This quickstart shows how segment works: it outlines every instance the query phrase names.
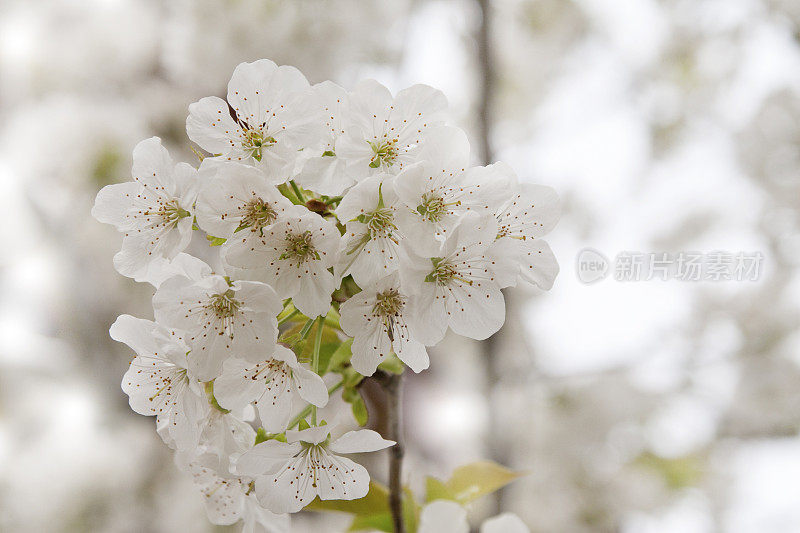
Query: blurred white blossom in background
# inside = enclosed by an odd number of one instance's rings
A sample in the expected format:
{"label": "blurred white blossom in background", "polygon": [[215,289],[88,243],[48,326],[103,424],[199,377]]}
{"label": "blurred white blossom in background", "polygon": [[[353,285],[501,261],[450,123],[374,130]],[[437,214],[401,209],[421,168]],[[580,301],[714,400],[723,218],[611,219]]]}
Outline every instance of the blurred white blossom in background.
{"label": "blurred white blossom in background", "polygon": [[[799,530],[800,391],[800,285],[795,254],[800,242],[800,12],[794,2],[774,0],[701,1],[497,0],[492,4],[495,83],[494,157],[509,162],[524,179],[553,186],[566,203],[560,225],[549,240],[563,270],[552,291],[540,298],[531,291],[510,293],[518,305],[496,354],[500,380],[487,384],[485,364],[472,342],[454,338],[432,352],[433,370],[409,380],[405,409],[424,414],[408,418],[409,480],[417,488],[428,473],[444,478],[452,467],[486,454],[530,474],[504,491],[499,510],[489,501],[470,510],[475,525],[503,510],[518,513],[533,531],[572,531],[789,533]],[[313,83],[329,78],[344,85],[371,75],[392,89],[425,82],[446,93],[461,127],[476,128],[479,73],[473,36],[480,21],[478,8],[469,0],[401,2],[343,1],[41,1],[1,0],[0,17],[0,225],[3,229],[0,281],[0,531],[210,531],[190,478],[178,475],[147,420],[130,413],[118,382],[129,362],[125,349],[108,339],[107,329],[121,311],[145,317],[151,292],[117,276],[108,260],[120,243],[113,230],[97,223],[88,215],[98,188],[130,178],[130,151],[140,139],[158,134],[179,161],[193,158],[183,132],[188,103],[208,94],[222,95],[235,64],[263,57],[298,66]],[[668,281],[580,283],[570,266],[585,245],[612,257],[623,250],[662,252],[729,250],[763,252],[765,266],[758,282],[699,283]],[[346,530],[349,521],[326,515],[325,530]],[[315,527],[313,514],[293,524],[299,532]]]}

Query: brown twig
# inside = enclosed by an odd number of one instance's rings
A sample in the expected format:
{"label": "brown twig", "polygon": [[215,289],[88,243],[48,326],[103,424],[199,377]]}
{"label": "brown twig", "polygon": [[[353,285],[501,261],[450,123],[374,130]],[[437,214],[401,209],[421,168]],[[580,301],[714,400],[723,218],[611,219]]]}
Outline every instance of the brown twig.
{"label": "brown twig", "polygon": [[373,377],[382,387],[386,395],[387,405],[387,418],[389,433],[388,437],[397,443],[390,448],[389,471],[389,505],[391,510],[394,533],[405,533],[405,527],[403,517],[402,465],[404,454],[404,445],[402,435],[402,374],[398,375],[378,370]]}

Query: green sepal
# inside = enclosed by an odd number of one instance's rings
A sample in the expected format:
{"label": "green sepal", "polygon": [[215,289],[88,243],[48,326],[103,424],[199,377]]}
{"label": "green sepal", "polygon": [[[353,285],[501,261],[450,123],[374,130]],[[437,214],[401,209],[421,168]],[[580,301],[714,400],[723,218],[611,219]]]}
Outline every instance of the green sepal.
{"label": "green sepal", "polygon": [[204,390],[206,394],[209,404],[214,408],[224,414],[230,413],[230,410],[224,408],[220,406],[215,397],[213,391],[214,384],[213,380],[204,384]]}
{"label": "green sepal", "polygon": [[309,423],[304,419],[301,419],[298,425],[298,430],[302,431],[303,430],[309,429],[310,427]]}
{"label": "green sepal", "polygon": [[280,442],[287,442],[286,438],[285,433],[267,433],[263,427],[259,427],[257,431],[255,441],[255,445],[257,445],[268,440],[276,440]]}
{"label": "green sepal", "polygon": [[213,236],[211,235],[206,235],[206,239],[209,241],[209,245],[213,247],[215,246],[219,246],[225,243],[227,239]]}

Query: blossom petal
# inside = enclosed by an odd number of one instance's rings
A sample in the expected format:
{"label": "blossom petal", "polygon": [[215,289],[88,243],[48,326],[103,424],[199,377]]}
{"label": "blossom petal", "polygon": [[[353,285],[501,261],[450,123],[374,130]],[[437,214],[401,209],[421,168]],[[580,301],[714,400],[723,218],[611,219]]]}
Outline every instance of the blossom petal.
{"label": "blossom petal", "polygon": [[235,145],[231,139],[240,136],[240,128],[234,121],[229,113],[228,104],[219,97],[205,97],[189,105],[189,115],[186,121],[186,130],[189,138],[203,149],[213,154],[220,154],[229,153]]}
{"label": "blossom petal", "polygon": [[454,533],[469,533],[469,527],[466,510],[456,502],[447,500],[437,500],[425,506],[421,512],[418,533],[439,533],[443,532]]}
{"label": "blossom petal", "polygon": [[126,222],[126,212],[131,207],[133,200],[140,186],[137,182],[132,181],[128,182],[115,184],[105,186],[98,192],[91,213],[94,218],[103,223],[111,224],[120,229]]}
{"label": "blossom petal", "polygon": [[505,319],[505,304],[503,295],[499,288],[494,283],[474,281],[472,285],[460,284],[451,284],[450,291],[446,301],[446,306],[449,318],[448,322],[452,330],[457,334],[477,340],[484,340],[499,330]]}
{"label": "blossom petal", "polygon": [[327,388],[321,377],[315,373],[299,366],[292,371],[297,390],[300,396],[308,402],[319,407],[324,407],[327,403],[329,398]]}
{"label": "blossom petal", "polygon": [[369,473],[364,467],[347,458],[337,456],[323,452],[320,461],[323,467],[318,470],[317,489],[321,500],[352,500],[365,497],[369,490]]}
{"label": "blossom petal", "polygon": [[268,475],[272,473],[297,454],[302,450],[302,445],[298,443],[286,443],[271,439],[258,444],[238,457],[234,461],[234,469],[237,474],[253,477]]}
{"label": "blossom petal", "polygon": [[335,453],[342,453],[346,454],[353,453],[371,452],[387,448],[394,445],[394,441],[383,439],[380,434],[372,430],[362,429],[348,432],[332,442],[329,446],[330,450]]}
{"label": "blossom petal", "polygon": [[512,513],[504,513],[486,520],[481,526],[480,533],[530,533],[530,530],[518,516]]}

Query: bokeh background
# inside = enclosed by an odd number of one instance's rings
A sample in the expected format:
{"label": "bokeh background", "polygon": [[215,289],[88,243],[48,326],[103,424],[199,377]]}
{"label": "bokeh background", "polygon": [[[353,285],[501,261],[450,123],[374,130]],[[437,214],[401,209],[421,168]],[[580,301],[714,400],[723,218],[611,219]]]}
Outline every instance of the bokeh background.
{"label": "bokeh background", "polygon": [[[551,185],[562,195],[565,215],[549,240],[563,269],[552,291],[513,290],[506,328],[488,343],[452,338],[433,352],[431,370],[407,379],[408,481],[418,488],[427,474],[445,477],[454,466],[485,457],[528,472],[526,477],[470,509],[475,522],[500,510],[517,512],[535,532],[708,533],[795,533],[800,531],[800,309],[800,4],[794,0],[206,0],[0,0],[0,530],[4,532],[114,532],[229,531],[207,524],[198,494],[153,431],[153,420],[131,413],[119,384],[130,354],[107,337],[108,326],[123,312],[150,318],[150,290],[116,274],[110,261],[121,239],[89,216],[95,193],[101,186],[129,178],[131,149],[141,139],[158,134],[177,158],[194,161],[184,127],[188,104],[206,95],[222,95],[235,64],[264,57],[299,67],[313,83],[329,79],[348,87],[369,76],[396,90],[420,81],[443,89],[452,105],[452,122],[470,131],[476,161],[507,160],[524,180]],[[583,285],[575,274],[576,255],[587,245],[612,257],[619,252],[758,251],[765,257],[759,280],[746,282],[614,281]],[[349,525],[344,516],[299,517],[295,530],[342,531]],[[382,425],[378,397],[370,405],[372,425]]]}

